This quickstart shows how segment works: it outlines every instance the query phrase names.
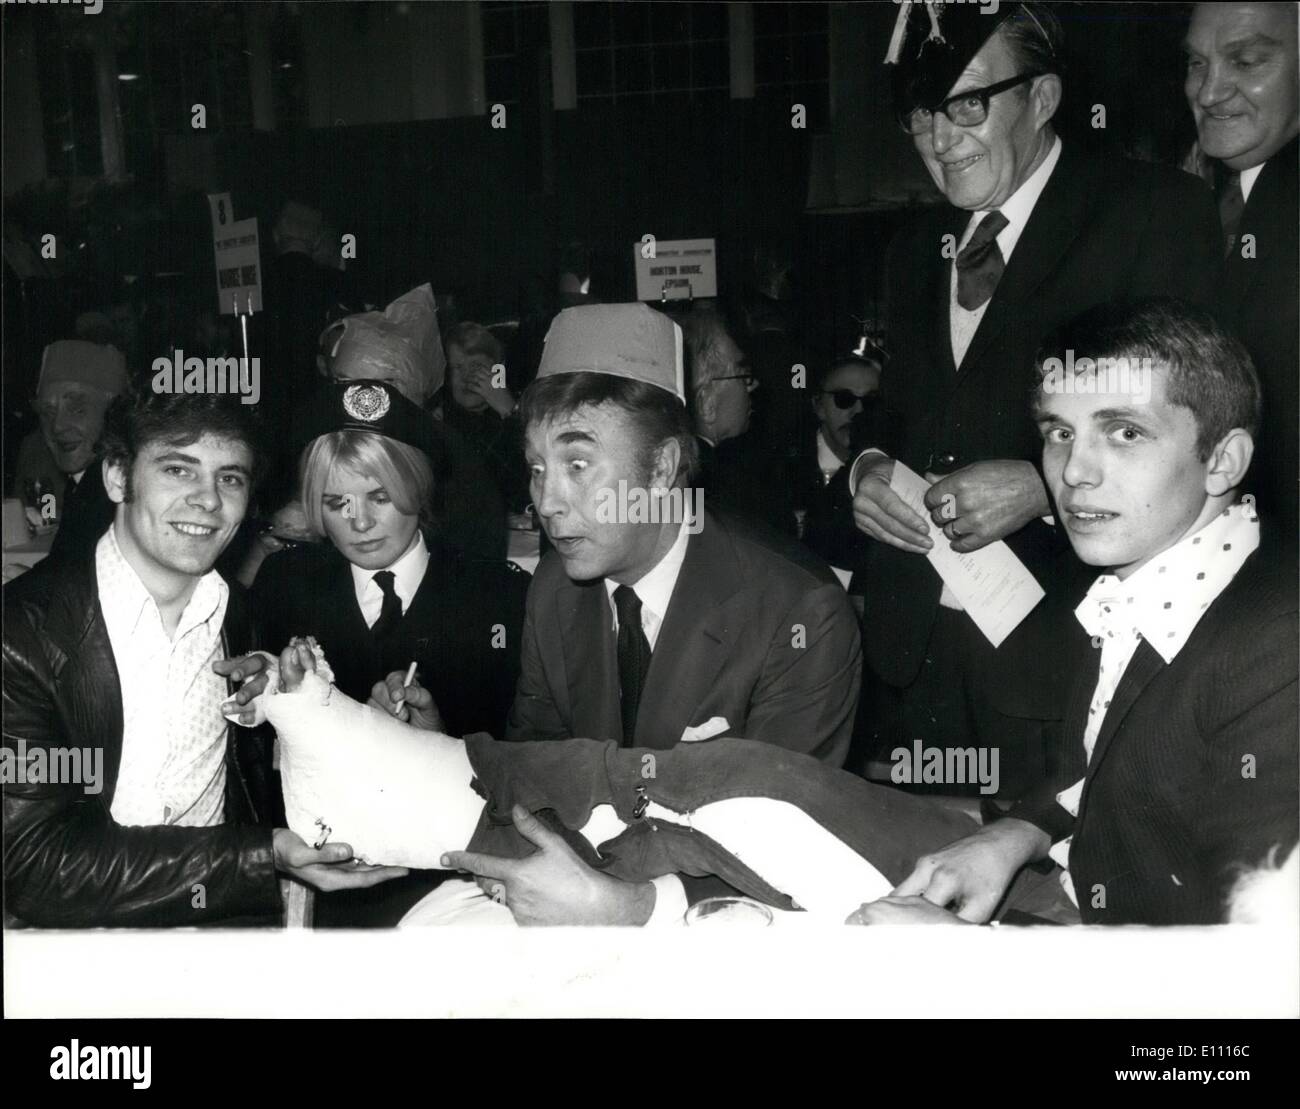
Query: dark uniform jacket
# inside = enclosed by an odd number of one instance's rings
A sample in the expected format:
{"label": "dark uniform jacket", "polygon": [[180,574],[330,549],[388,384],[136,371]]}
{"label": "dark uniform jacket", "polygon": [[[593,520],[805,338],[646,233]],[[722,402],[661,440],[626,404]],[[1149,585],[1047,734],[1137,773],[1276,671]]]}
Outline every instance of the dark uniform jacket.
{"label": "dark uniform jacket", "polygon": [[509,563],[462,554],[433,539],[424,578],[393,636],[379,644],[361,614],[349,562],[329,545],[307,546],[269,556],[252,587],[265,649],[277,654],[293,636],[315,635],[335,673],[338,689],[364,704],[377,680],[416,661],[420,684],[431,692],[450,735],[484,731],[501,737],[517,681],[528,574]]}

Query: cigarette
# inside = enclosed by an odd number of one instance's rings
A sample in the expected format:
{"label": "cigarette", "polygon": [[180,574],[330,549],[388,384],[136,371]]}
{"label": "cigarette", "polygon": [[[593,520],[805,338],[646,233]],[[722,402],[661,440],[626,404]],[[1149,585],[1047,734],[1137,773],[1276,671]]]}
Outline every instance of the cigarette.
{"label": "cigarette", "polygon": [[[415,676],[417,668],[417,663],[414,659],[409,666],[403,684],[403,689],[409,688]],[[401,695],[395,702],[392,711],[395,716],[399,713],[404,704],[405,696]]]}

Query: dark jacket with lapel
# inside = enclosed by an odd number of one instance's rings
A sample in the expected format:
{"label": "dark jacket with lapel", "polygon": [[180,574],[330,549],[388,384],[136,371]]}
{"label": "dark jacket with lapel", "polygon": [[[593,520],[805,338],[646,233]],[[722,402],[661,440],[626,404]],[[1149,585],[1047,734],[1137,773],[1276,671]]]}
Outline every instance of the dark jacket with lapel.
{"label": "dark jacket with lapel", "polygon": [[1077,820],[1055,802],[1055,793],[1085,775],[1082,737],[1101,658],[1076,623],[1070,646],[1076,677],[1065,718],[1071,758],[1058,780],[1013,810],[1012,815],[1036,823],[1057,841],[1072,833],[1070,868],[1084,923],[1209,923],[1223,920],[1226,894],[1240,867],[1258,867],[1275,845],[1283,857],[1297,841],[1297,710],[1297,603],[1294,565],[1269,546],[1260,546],[1207,611],[1170,665],[1146,641],[1139,644],[1116,690],[1089,761]]}
{"label": "dark jacket with lapel", "polygon": [[[951,259],[942,254],[946,235],[958,242],[972,213],[949,207],[925,215],[892,243],[888,261],[892,360],[882,381],[880,403],[855,431],[858,447],[878,446],[917,472],[949,473],[979,461],[1014,458],[1040,464],[1041,442],[1028,412],[1033,361],[1039,343],[1051,329],[1100,302],[1154,295],[1176,295],[1207,305],[1211,302],[1221,249],[1214,207],[1199,180],[1167,167],[1085,156],[1067,144],[1033,211],[958,370],[953,363],[949,321]],[[925,559],[873,541],[863,564],[867,661],[881,678],[897,687],[910,684],[919,670],[941,592],[941,581]],[[1004,713],[1044,719],[1059,718],[1060,670],[1053,647],[1055,616],[1042,603],[999,649],[1007,677],[994,692]],[[1055,583],[1048,575],[1068,544],[1055,530],[1037,520],[1006,540],[1050,594]]]}
{"label": "dark jacket with lapel", "polygon": [[[272,776],[270,730],[227,727],[225,824],[208,828],[169,826],[127,827],[114,823],[110,812],[122,754],[123,712],[118,672],[97,593],[93,548],[79,557],[42,564],[4,588],[3,676],[4,744],[11,756],[41,748],[102,748],[103,791],[92,795],[76,784],[6,782],[4,786],[4,868],[7,922],[58,927],[200,925],[233,917],[277,914],[281,907],[272,851],[272,824],[279,816],[279,795]],[[226,657],[247,653],[256,646],[243,590],[232,585],[222,633]],[[195,905],[195,887],[205,889],[204,905]]]}
{"label": "dark jacket with lapel", "polygon": [[[625,745],[665,750],[679,743],[685,729],[722,716],[730,726],[724,734],[769,742],[842,766],[847,751],[859,688],[861,659],[858,627],[847,597],[828,567],[794,543],[753,532],[740,522],[706,510],[702,531],[692,537],[652,655],[635,732]],[[570,582],[557,555],[545,556],[529,591],[520,684],[506,733],[513,740],[583,738],[622,739],[616,647],[611,608],[604,581]]]}
{"label": "dark jacket with lapel", "polygon": [[113,521],[116,507],[108,496],[103,483],[102,463],[97,457],[89,464],[80,481],[60,506],[58,525],[50,551],[49,558],[77,557],[93,551],[98,540]]}
{"label": "dark jacket with lapel", "polygon": [[1262,524],[1293,540],[1297,532],[1298,468],[1297,388],[1300,381],[1300,194],[1297,184],[1300,140],[1294,139],[1267,161],[1255,182],[1242,216],[1239,236],[1253,235],[1248,247],[1240,240],[1227,260],[1220,298],[1220,316],[1251,352],[1265,394],[1263,421],[1247,485],[1260,496]]}
{"label": "dark jacket with lapel", "polygon": [[849,463],[839,469],[828,483],[824,481],[817,454],[817,434],[815,430],[803,438],[801,452],[792,462],[793,472],[791,478],[797,508],[803,510],[802,542],[811,550],[834,567],[850,569],[860,565],[871,540],[855,526],[852,505],[853,498],[848,485]]}
{"label": "dark jacket with lapel", "polygon": [[405,671],[413,659],[417,663],[420,683],[432,693],[449,733],[459,735],[482,730],[500,737],[517,682],[528,574],[506,562],[465,555],[431,539],[429,562],[423,579],[395,634],[380,647],[365,622],[356,597],[350,563],[327,544],[280,553],[267,558],[253,586],[265,648],[278,653],[294,635],[315,635],[334,671],[339,690],[364,703],[376,682],[395,670]]}

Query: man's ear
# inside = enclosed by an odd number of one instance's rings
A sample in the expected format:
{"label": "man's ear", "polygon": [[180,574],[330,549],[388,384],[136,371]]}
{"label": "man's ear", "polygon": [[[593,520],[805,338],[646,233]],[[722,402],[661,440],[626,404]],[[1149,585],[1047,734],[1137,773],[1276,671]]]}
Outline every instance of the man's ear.
{"label": "man's ear", "polygon": [[111,462],[106,459],[102,463],[102,474],[104,487],[110,500],[116,504],[124,504],[126,497],[126,473],[125,466],[120,462]]}
{"label": "man's ear", "polygon": [[674,485],[681,460],[681,446],[676,438],[667,438],[660,444],[656,453],[655,465],[651,475],[651,487],[657,489],[669,489]]}
{"label": "man's ear", "polygon": [[1221,496],[1240,484],[1247,472],[1254,452],[1253,437],[1243,428],[1234,428],[1227,433],[1213,449],[1206,464],[1205,491],[1211,496]]}
{"label": "man's ear", "polygon": [[1050,73],[1036,79],[1031,88],[1031,97],[1036,115],[1036,123],[1040,129],[1053,119],[1060,105],[1062,94],[1062,87],[1060,79],[1056,74]]}

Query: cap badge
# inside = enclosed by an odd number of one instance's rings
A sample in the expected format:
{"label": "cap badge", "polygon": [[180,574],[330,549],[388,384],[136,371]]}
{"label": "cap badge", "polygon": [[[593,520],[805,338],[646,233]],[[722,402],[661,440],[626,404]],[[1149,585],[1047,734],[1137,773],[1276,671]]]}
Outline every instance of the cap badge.
{"label": "cap badge", "polygon": [[374,385],[359,385],[350,386],[344,393],[343,406],[347,414],[355,419],[367,422],[374,422],[384,417],[390,409],[391,401],[386,391]]}

